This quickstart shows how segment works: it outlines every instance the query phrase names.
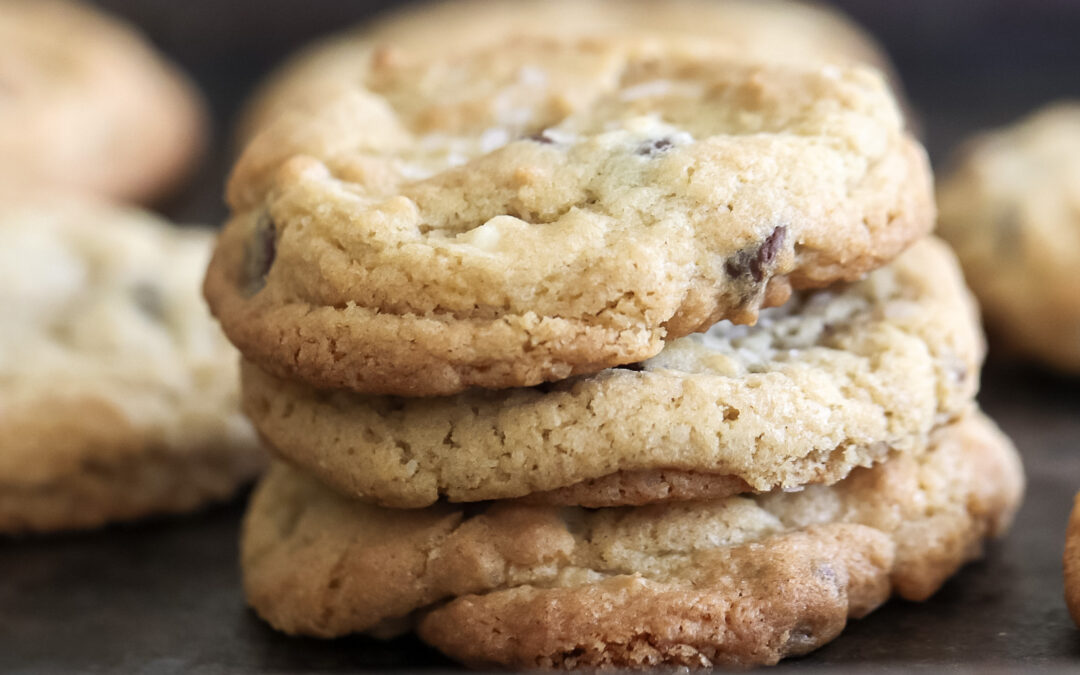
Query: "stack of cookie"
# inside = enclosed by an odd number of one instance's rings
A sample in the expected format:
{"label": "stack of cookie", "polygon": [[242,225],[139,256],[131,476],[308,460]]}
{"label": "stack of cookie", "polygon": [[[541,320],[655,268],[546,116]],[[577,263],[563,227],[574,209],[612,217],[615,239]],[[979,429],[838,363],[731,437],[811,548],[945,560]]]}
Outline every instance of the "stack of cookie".
{"label": "stack of cookie", "polygon": [[253,495],[241,541],[246,593],[254,609],[280,631],[325,637],[409,631],[466,664],[535,667],[762,664],[812,650],[895,594],[921,601],[1008,524],[1022,491],[1022,473],[1011,445],[973,406],[984,349],[976,312],[951,253],[927,235],[935,218],[929,169],[882,76],[860,65],[800,65],[751,57],[689,36],[618,34],[560,37],[522,31],[505,40],[437,50],[369,49],[365,71],[318,102],[281,115],[259,132],[236,166],[228,194],[234,214],[221,237],[204,286],[213,311],[245,357],[241,375],[245,410],[281,459]]}

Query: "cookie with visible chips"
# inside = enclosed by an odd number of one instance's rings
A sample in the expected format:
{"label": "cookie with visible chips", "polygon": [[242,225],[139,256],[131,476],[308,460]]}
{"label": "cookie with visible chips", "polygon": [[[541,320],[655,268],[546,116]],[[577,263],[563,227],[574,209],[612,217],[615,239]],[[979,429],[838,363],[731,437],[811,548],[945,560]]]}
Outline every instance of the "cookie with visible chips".
{"label": "cookie with visible chips", "polygon": [[470,387],[501,388],[533,385],[648,359],[674,338],[705,329],[723,319],[752,323],[761,307],[780,304],[795,290],[855,279],[889,261],[931,228],[934,210],[925,153],[906,131],[895,103],[880,75],[861,67],[801,66],[743,60],[720,47],[686,40],[537,37],[425,59],[400,53],[374,60],[365,78],[314,113],[282,117],[248,147],[229,181],[232,218],[222,235],[207,277],[205,292],[225,331],[247,358],[277,376],[368,393],[429,396],[454,394]]}
{"label": "cookie with visible chips", "polygon": [[155,514],[187,511],[232,495],[239,486],[254,478],[265,462],[264,452],[238,407],[237,356],[207,312],[197,289],[214,240],[209,230],[173,227],[150,215],[116,207],[51,199],[48,204],[0,205],[0,417],[0,534],[86,528]]}
{"label": "cookie with visible chips", "polygon": [[247,600],[272,626],[289,634],[335,637],[355,632],[389,633],[415,628],[422,639],[455,659],[476,667],[542,668],[684,666],[753,666],[808,652],[839,636],[848,617],[863,617],[892,595],[923,601],[963,564],[979,555],[985,538],[1000,535],[1008,526],[1023,492],[1023,473],[1013,445],[980,413],[936,432],[926,453],[899,456],[870,469],[859,469],[837,485],[715,501],[594,510],[496,502],[469,509],[443,504],[420,510],[388,510],[348,500],[282,463],[274,467],[255,493],[243,526],[242,563]]}

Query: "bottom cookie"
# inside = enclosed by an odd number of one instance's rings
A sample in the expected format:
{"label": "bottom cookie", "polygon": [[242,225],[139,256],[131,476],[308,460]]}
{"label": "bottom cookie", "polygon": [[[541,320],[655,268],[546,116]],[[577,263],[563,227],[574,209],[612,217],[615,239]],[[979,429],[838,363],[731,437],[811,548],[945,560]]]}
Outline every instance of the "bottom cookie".
{"label": "bottom cookie", "polygon": [[925,600],[964,563],[980,555],[983,539],[1004,532],[1024,491],[1022,469],[1012,444],[980,413],[935,432],[929,452],[918,456],[899,455],[870,469],[859,469],[833,486],[718,500],[592,510],[498,501],[464,506],[440,504],[421,510],[392,510],[350,501],[282,463],[275,466],[256,491],[245,522],[241,548],[245,590],[252,607],[273,626],[287,633],[331,637],[357,632],[381,634],[414,628],[422,639],[454,658],[472,666],[551,667],[679,665],[694,666],[751,666],[809,652],[839,635],[848,618],[866,615],[894,593],[910,600]]}

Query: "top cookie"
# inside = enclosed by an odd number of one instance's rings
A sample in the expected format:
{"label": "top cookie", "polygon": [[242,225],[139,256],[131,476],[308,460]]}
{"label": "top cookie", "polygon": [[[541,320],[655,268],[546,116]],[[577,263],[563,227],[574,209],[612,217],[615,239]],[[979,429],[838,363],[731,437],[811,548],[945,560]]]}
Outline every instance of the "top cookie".
{"label": "top cookie", "polygon": [[189,170],[204,146],[205,124],[201,101],[186,79],[164,61],[133,29],[87,6],[61,0],[0,0],[0,183],[57,186],[125,200],[149,201],[168,191]]}
{"label": "top cookie", "polygon": [[863,68],[811,67],[746,62],[717,47],[686,41],[587,38],[568,40],[523,36],[497,46],[426,59],[389,51],[372,60],[367,77],[311,114],[284,115],[247,148],[232,177],[228,195],[235,214],[219,242],[206,282],[207,297],[229,336],[247,357],[273,373],[325,387],[417,396],[450,394],[472,386],[495,388],[530,385],[649,358],[668,340],[704,329],[722,319],[753,323],[760,307],[783,302],[792,290],[858,277],[887,261],[930,228],[934,212],[925,152],[905,131],[893,99],[880,75]]}
{"label": "top cookie", "polygon": [[873,39],[844,16],[825,7],[787,0],[620,0],[462,0],[423,3],[405,8],[320,42],[294,56],[262,85],[243,115],[238,135],[241,144],[251,139],[257,131],[287,110],[315,111],[328,93],[365,78],[372,50],[388,45],[429,54],[500,41],[508,34],[563,36],[646,33],[697,37],[725,43],[746,57],[792,62],[866,63],[890,74],[894,71],[885,53]]}
{"label": "top cookie", "polygon": [[983,135],[971,142],[939,187],[941,211],[939,231],[955,248],[972,288],[982,304],[993,331],[1013,348],[1066,371],[1080,373],[1080,258],[1080,103],[1060,103],[1037,113],[1009,128]]}
{"label": "top cookie", "polygon": [[148,215],[107,206],[70,202],[59,205],[54,198],[49,205],[3,205],[0,209],[0,532],[88,527],[154,513],[186,510],[229,495],[262,467],[264,457],[255,435],[238,409],[237,355],[215,325],[198,294],[199,280],[210,253],[212,233],[197,228],[174,228]]}

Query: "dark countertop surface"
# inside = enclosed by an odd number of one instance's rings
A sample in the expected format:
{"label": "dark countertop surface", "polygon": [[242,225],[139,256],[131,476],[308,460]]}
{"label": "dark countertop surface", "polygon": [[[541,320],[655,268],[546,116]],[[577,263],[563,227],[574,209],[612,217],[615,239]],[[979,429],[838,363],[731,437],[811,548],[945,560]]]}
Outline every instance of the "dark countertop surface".
{"label": "dark countertop surface", "polygon": [[[290,638],[274,633],[245,608],[240,588],[236,548],[243,498],[192,517],[164,519],[92,533],[0,541],[0,673],[155,673],[337,672],[399,668],[453,668],[450,663],[412,638],[381,642],[358,637],[330,642]],[[1080,486],[1080,379],[1061,378],[1037,370],[997,364],[985,374],[981,401],[1021,449],[1029,477],[1028,497],[1008,538],[989,547],[985,560],[969,565],[926,604],[893,601],[863,620],[852,622],[840,638],[808,657],[787,662],[780,669],[906,671],[918,667],[956,672],[999,670],[1080,670],[1080,632],[1070,622],[1063,600],[1061,561],[1064,529],[1074,493]],[[898,3],[887,0],[842,0],[837,2],[878,34],[893,54],[922,122],[931,156],[939,163],[956,142],[975,129],[1005,122],[1049,100],[1080,92],[1080,2],[1065,0],[945,0],[935,3]],[[318,0],[297,3],[286,0],[98,0],[144,27],[154,40],[190,70],[210,98],[218,133],[214,149],[192,186],[164,209],[176,218],[218,222],[224,216],[220,188],[228,165],[227,129],[239,105],[260,74],[287,51],[320,32],[341,27],[389,2]]]}

